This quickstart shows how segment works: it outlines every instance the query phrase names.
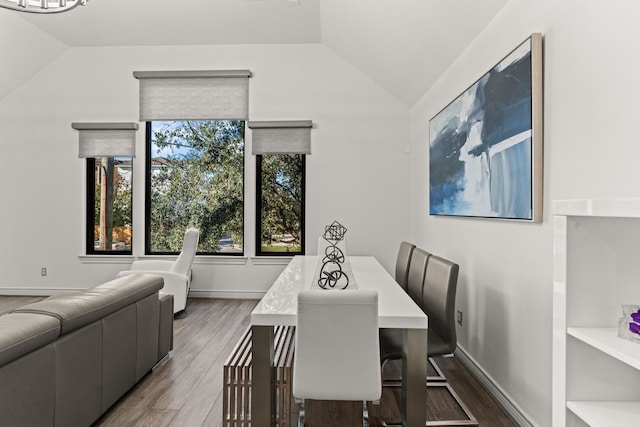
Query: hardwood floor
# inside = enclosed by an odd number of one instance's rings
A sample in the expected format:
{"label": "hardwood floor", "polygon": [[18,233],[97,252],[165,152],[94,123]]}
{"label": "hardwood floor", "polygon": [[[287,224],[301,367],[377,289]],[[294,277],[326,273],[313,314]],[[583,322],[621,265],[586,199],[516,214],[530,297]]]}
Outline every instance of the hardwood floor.
{"label": "hardwood floor", "polygon": [[21,306],[42,300],[45,297],[37,296],[30,297],[28,296],[0,296],[0,315],[11,311]]}
{"label": "hardwood floor", "polygon": [[[95,423],[96,427],[116,426],[183,427],[222,427],[222,403],[223,365],[239,338],[249,325],[249,317],[258,300],[189,299],[187,317],[174,320],[174,350],[148,375],[144,378]],[[503,410],[484,390],[465,368],[453,357],[437,359],[437,363],[448,378],[449,382],[483,427],[512,427],[516,425]],[[307,405],[306,427],[338,427],[361,426],[362,405],[358,402],[320,402],[310,401]],[[399,389],[384,388],[380,405],[369,405],[371,427],[382,427],[382,419],[388,422],[399,420],[399,410],[400,394]],[[462,413],[444,389],[429,389],[426,405],[428,419],[460,418]],[[0,313],[9,311],[19,306],[41,299],[40,297],[0,297]],[[385,375],[395,375],[400,366],[391,362],[385,369]],[[292,404],[292,427],[297,420],[298,405]]]}

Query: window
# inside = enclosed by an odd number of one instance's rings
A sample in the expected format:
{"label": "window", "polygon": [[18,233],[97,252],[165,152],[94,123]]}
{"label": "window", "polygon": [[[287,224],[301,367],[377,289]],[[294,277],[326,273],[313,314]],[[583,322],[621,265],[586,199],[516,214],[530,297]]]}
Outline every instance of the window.
{"label": "window", "polygon": [[132,158],[110,157],[99,157],[95,158],[87,158],[87,228],[86,254],[132,254],[132,248]]}
{"label": "window", "polygon": [[257,200],[256,255],[287,255],[304,253],[304,221],[305,155],[299,154],[265,154],[256,156],[257,166]]}
{"label": "window", "polygon": [[181,250],[185,230],[190,226],[197,227],[200,231],[198,254],[243,255],[244,181],[244,136],[245,122],[241,120],[204,120],[199,121],[157,121],[147,122],[146,247],[146,254],[174,254]]}

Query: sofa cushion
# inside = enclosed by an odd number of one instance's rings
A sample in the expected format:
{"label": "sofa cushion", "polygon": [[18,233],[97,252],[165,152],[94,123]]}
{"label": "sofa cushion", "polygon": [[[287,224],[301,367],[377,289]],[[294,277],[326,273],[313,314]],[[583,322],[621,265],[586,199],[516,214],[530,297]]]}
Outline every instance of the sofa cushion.
{"label": "sofa cushion", "polygon": [[164,285],[163,277],[158,276],[141,274],[121,277],[89,289],[83,292],[59,296],[34,303],[16,309],[11,313],[32,313],[45,314],[57,318],[61,325],[61,334],[65,334],[70,332],[108,315],[124,307],[159,291]]}
{"label": "sofa cushion", "polygon": [[0,366],[4,365],[55,340],[60,335],[60,324],[58,320],[49,316],[39,314],[25,313],[10,313],[0,316],[0,328],[3,332],[0,336]]}

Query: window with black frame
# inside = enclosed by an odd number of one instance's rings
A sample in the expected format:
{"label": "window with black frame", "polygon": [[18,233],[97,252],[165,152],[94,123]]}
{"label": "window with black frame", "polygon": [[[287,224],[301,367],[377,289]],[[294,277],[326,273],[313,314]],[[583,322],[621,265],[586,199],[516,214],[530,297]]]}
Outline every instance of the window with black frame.
{"label": "window with black frame", "polygon": [[146,254],[174,254],[181,250],[185,230],[192,225],[200,230],[198,254],[243,255],[244,195],[244,136],[245,122],[241,120],[183,120],[179,121],[157,121],[147,122],[146,239]]}
{"label": "window with black frame", "polygon": [[169,70],[165,71],[133,71],[140,84],[140,121],[146,122],[145,254],[176,254],[180,252],[185,231],[189,226],[199,229],[198,254],[213,255],[242,255],[244,250],[244,137],[245,121],[248,117],[248,97],[250,70]]}
{"label": "window with black frame", "polygon": [[124,255],[132,253],[132,157],[89,157],[87,161],[87,191],[86,200],[87,206],[86,221],[87,238],[86,249],[86,254],[119,254]]}
{"label": "window with black frame", "polygon": [[257,171],[256,230],[256,255],[289,255],[304,254],[305,168],[305,154],[263,154],[256,156]]}

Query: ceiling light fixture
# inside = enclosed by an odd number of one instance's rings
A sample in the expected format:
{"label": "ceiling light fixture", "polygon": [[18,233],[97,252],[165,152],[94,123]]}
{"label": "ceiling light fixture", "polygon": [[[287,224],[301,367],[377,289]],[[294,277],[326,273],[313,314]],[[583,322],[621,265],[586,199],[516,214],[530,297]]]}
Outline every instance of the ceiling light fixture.
{"label": "ceiling light fixture", "polygon": [[0,7],[23,12],[38,13],[56,13],[68,11],[80,5],[85,5],[88,0],[0,0]]}

